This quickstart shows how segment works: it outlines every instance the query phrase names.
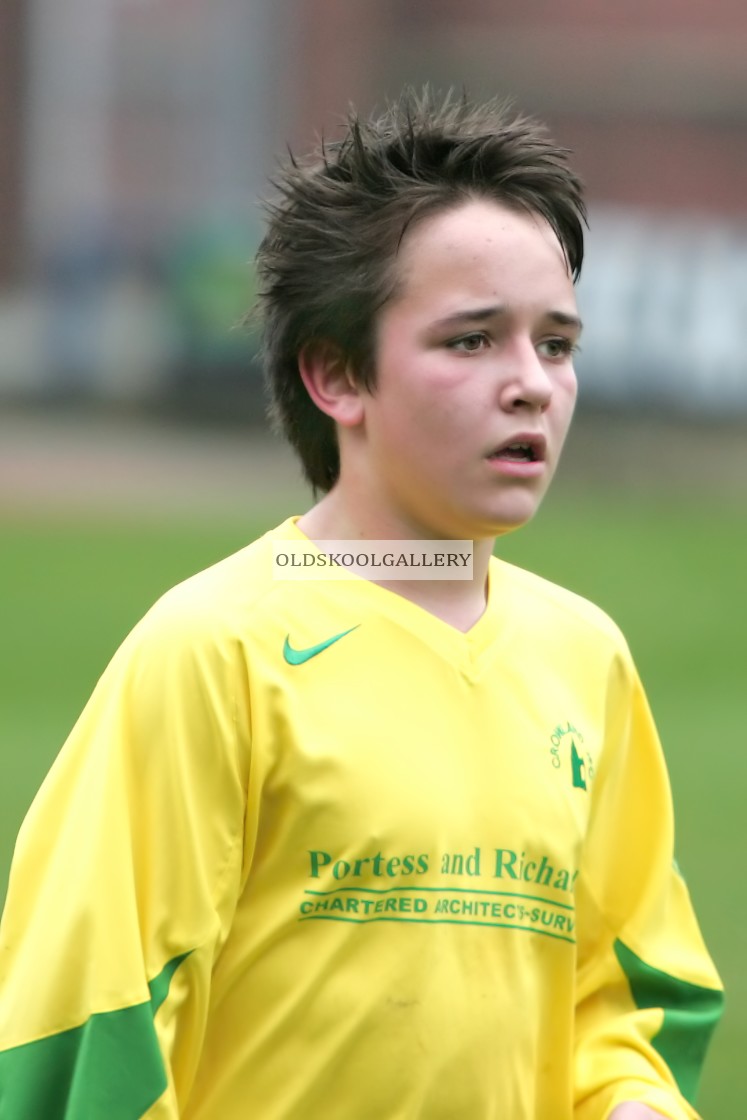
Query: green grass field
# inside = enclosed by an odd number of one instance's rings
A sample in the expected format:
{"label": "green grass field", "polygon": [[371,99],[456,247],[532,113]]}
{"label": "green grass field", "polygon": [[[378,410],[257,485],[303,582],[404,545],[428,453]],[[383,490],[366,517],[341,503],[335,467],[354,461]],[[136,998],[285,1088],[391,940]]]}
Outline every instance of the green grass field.
{"label": "green grass field", "polygon": [[[646,684],[668,755],[678,817],[678,858],[694,896],[704,932],[728,987],[727,1015],[715,1039],[699,1102],[706,1117],[734,1120],[744,1115],[746,1092],[742,1047],[747,1035],[747,981],[741,959],[747,924],[747,890],[741,864],[747,776],[747,703],[743,686],[747,654],[744,605],[747,523],[738,506],[699,505],[696,516],[686,498],[606,492],[601,496],[555,494],[534,524],[503,544],[501,554],[592,598],[613,615],[625,631]],[[4,590],[0,634],[0,725],[3,747],[0,792],[0,899],[4,894],[14,836],[34,792],[114,648],[146,608],[165,588],[249,541],[285,513],[248,523],[168,522],[160,527],[150,520],[51,519],[3,515],[0,527],[0,576]]]}

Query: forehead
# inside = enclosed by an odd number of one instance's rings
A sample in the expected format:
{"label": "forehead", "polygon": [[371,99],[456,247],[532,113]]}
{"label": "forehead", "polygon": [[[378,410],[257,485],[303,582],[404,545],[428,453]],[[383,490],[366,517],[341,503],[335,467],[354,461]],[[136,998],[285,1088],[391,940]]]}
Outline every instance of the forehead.
{"label": "forehead", "polygon": [[560,242],[547,221],[539,215],[513,209],[489,200],[472,200],[425,217],[408,231],[402,242],[395,266],[398,283],[397,300],[412,298],[422,291],[432,297],[435,292],[453,290],[456,299],[461,291],[465,297],[491,294],[507,301],[513,294],[524,296],[534,289],[538,296],[575,303],[572,281]]}

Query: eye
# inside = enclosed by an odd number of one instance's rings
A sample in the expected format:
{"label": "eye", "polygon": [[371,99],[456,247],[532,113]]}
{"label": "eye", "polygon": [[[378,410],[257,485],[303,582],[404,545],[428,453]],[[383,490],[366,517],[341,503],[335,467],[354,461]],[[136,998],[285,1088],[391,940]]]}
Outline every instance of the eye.
{"label": "eye", "polygon": [[554,359],[569,357],[578,351],[579,348],[576,342],[564,336],[559,336],[544,340],[538,346],[539,353],[545,358]]}
{"label": "eye", "polygon": [[446,343],[447,347],[458,352],[467,353],[476,353],[488,345],[488,336],[482,332],[473,332],[451,340]]}

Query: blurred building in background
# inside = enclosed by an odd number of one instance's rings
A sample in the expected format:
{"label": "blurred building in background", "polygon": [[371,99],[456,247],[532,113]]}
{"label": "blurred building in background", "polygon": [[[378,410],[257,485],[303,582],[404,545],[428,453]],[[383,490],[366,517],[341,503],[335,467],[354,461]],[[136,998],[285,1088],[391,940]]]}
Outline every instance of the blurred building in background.
{"label": "blurred building in background", "polygon": [[0,394],[15,398],[155,403],[252,418],[261,416],[258,363],[252,336],[235,326],[253,297],[251,258],[261,230],[257,199],[285,143],[304,148],[320,130],[331,136],[350,101],[367,111],[405,84],[466,87],[475,96],[507,95],[548,122],[555,136],[572,148],[588,189],[592,230],[578,298],[588,325],[579,364],[586,402],[747,415],[747,354],[740,343],[747,302],[747,9],[739,0],[633,0],[618,6],[583,0],[172,0],[5,0],[0,15],[0,201]]}

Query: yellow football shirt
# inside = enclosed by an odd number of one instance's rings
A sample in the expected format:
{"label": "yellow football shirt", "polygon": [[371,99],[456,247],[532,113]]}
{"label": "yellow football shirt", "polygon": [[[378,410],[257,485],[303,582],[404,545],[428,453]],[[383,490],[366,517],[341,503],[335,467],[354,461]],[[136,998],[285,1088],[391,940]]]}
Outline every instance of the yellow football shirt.
{"label": "yellow football shirt", "polygon": [[42,788],[20,834],[0,936],[0,1118],[7,1120],[432,1120],[602,1120],[623,1099],[642,1100],[674,1120],[692,1118],[699,1068],[722,1001],[719,981],[703,945],[683,881],[673,866],[672,812],[665,765],[643,692],[623,639],[604,613],[572,594],[498,560],[492,561],[487,612],[463,634],[388,589],[361,579],[297,583],[274,578],[272,543],[303,538],[292,519],[246,549],[170,591],[134,630],[111,662]]}

